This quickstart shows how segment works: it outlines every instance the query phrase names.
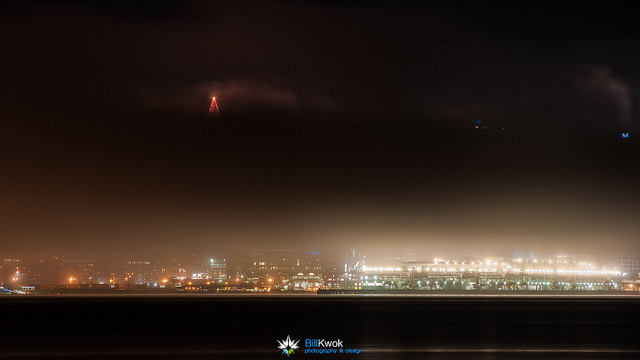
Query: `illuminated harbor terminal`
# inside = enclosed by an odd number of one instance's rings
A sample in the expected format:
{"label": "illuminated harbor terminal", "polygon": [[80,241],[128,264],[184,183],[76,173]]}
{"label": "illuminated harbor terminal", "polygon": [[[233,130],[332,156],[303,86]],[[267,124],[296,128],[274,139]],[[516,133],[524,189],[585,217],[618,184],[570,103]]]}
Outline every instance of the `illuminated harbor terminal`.
{"label": "illuminated harbor terminal", "polygon": [[363,265],[361,269],[361,284],[357,289],[400,289],[404,288],[422,290],[545,290],[549,291],[590,290],[602,290],[609,291],[621,289],[621,271],[617,269],[600,268],[585,262],[579,262],[565,256],[559,256],[554,259],[542,260],[533,260],[494,258],[487,258],[480,260],[462,261],[437,258],[430,262],[406,262],[398,267],[372,267]]}

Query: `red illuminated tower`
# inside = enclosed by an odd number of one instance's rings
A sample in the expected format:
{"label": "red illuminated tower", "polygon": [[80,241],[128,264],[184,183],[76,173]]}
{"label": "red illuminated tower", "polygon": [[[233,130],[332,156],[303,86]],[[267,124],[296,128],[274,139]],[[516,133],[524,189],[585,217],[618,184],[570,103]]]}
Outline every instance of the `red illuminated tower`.
{"label": "red illuminated tower", "polygon": [[209,118],[213,120],[219,120],[220,118],[220,114],[216,99],[217,98],[213,97],[210,105],[209,112]]}

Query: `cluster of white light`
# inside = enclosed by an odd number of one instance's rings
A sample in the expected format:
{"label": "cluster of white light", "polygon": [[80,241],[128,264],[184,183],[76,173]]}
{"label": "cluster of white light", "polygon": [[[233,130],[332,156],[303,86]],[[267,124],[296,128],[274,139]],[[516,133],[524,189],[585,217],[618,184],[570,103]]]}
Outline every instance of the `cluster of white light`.
{"label": "cluster of white light", "polygon": [[554,270],[550,269],[525,269],[525,272],[528,273],[554,273]]}
{"label": "cluster of white light", "polygon": [[[503,269],[498,269],[494,268],[490,269],[486,268],[480,268],[476,269],[472,268],[433,268],[427,267],[425,271],[434,272],[474,272],[478,271],[479,272],[502,272],[505,270]],[[516,269],[515,269],[515,271],[520,271]]]}
{"label": "cluster of white light", "polygon": [[530,273],[546,273],[553,274],[551,273],[566,274],[573,274],[594,275],[620,275],[620,271],[595,270],[579,270],[559,269],[555,270],[551,269],[525,269],[525,272]]}
{"label": "cluster of white light", "polygon": [[[503,264],[501,268],[477,268],[477,269],[469,267],[433,267],[427,266],[423,268],[419,266],[408,269],[415,271],[450,273],[466,272],[503,273],[507,273],[511,272],[518,273],[522,271],[529,274],[566,274],[589,275],[608,275],[619,276],[621,271],[581,269],[537,269],[529,268],[523,269],[513,268],[512,266]],[[381,271],[385,271],[389,272],[402,270],[399,268],[367,268],[364,270],[370,272]]]}
{"label": "cluster of white light", "polygon": [[598,283],[575,283],[575,285],[590,285],[588,286],[595,285],[610,285],[612,284]]}
{"label": "cluster of white light", "polygon": [[[591,264],[584,262],[576,263],[572,261],[565,255],[559,255],[553,260],[542,260],[534,259],[525,261],[522,258],[514,259],[510,262],[502,261],[490,258],[485,258],[481,261],[468,263],[468,262],[439,258],[435,258],[433,264],[412,265],[404,269],[410,271],[424,273],[461,273],[470,272],[504,274],[514,273],[518,275],[522,272],[529,274],[538,274],[542,275],[551,274],[565,275],[608,276],[620,276],[622,272],[615,270],[599,270]],[[371,267],[363,266],[362,270],[369,273],[374,272],[402,272],[403,268],[395,267]],[[547,264],[550,268],[532,268],[537,266],[532,264],[534,267],[520,268],[521,264],[525,262],[528,263]],[[577,269],[556,269],[557,264],[567,264],[567,263],[581,266]]]}
{"label": "cluster of white light", "polygon": [[365,272],[401,272],[403,268],[396,267],[398,268],[390,267],[371,267],[363,266],[362,270]]}
{"label": "cluster of white light", "polygon": [[[457,265],[458,263],[463,264],[467,264],[465,261],[449,260],[444,259],[440,258],[435,258],[434,261],[435,264],[441,263],[448,264],[452,263]],[[475,261],[473,261],[469,264],[475,264]]]}

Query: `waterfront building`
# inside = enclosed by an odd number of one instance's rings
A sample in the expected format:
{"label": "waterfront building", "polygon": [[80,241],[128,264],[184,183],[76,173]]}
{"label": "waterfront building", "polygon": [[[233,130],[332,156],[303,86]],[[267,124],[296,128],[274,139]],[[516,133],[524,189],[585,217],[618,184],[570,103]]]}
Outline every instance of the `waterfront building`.
{"label": "waterfront building", "polygon": [[362,289],[367,290],[383,289],[452,290],[560,290],[568,291],[579,290],[620,290],[621,271],[602,268],[586,263],[577,263],[565,257],[559,257],[555,259],[541,260],[526,260],[520,259],[506,260],[502,258],[487,258],[470,262],[437,258],[432,262],[408,262],[398,267],[386,267],[364,266],[362,273]]}
{"label": "waterfront building", "polygon": [[214,259],[210,259],[210,276],[211,280],[218,281],[220,282],[228,279],[228,268],[226,263],[226,259],[218,260]]}
{"label": "waterfront building", "polygon": [[313,273],[303,274],[305,273],[298,273],[298,274],[291,277],[291,278],[283,287],[284,290],[305,291],[315,291],[320,289],[324,289],[324,281],[320,276]]}
{"label": "waterfront building", "polygon": [[634,250],[630,251],[619,251],[613,254],[613,264],[621,273],[624,278],[636,279],[640,277],[640,250]]}

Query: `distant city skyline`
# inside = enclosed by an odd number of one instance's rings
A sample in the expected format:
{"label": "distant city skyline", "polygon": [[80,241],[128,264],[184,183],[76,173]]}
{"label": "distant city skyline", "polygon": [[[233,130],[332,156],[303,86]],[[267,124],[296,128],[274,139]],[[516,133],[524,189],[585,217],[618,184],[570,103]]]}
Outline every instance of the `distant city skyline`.
{"label": "distant city skyline", "polygon": [[524,256],[507,257],[494,254],[479,257],[460,254],[448,257],[438,256],[429,259],[427,254],[408,249],[389,249],[383,254],[371,253],[352,247],[347,251],[324,252],[317,249],[256,249],[231,255],[207,258],[201,254],[151,251],[137,254],[16,254],[0,253],[0,286],[8,291],[67,289],[125,289],[132,286],[139,289],[194,290],[218,289],[239,291],[248,288],[263,291],[310,291],[338,289],[367,290],[457,290],[483,289],[522,290],[595,290],[622,291],[628,283],[635,289],[640,281],[640,250],[634,249],[595,254],[571,255],[557,253],[540,256],[532,252]]}

